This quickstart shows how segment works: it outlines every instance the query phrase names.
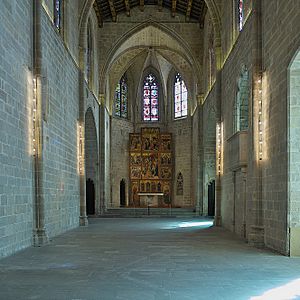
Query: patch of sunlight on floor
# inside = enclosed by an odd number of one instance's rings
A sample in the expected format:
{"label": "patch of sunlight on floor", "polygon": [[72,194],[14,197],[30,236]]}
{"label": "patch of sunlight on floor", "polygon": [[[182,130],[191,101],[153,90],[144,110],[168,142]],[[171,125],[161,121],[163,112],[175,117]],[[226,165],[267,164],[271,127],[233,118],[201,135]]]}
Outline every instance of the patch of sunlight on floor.
{"label": "patch of sunlight on floor", "polygon": [[200,227],[198,226],[203,227],[201,226],[209,227],[213,225],[213,221],[204,221],[196,222],[190,221],[192,222],[183,222],[178,225],[178,227],[183,228],[196,227]]}
{"label": "patch of sunlight on floor", "polygon": [[300,299],[300,279],[297,279],[287,284],[267,291],[263,294],[260,296],[251,297],[249,300],[293,300]]}
{"label": "patch of sunlight on floor", "polygon": [[189,221],[185,222],[179,222],[173,223],[163,228],[164,229],[168,229],[185,228],[197,228],[195,227],[202,228],[208,228],[212,226],[213,226],[213,221]]}

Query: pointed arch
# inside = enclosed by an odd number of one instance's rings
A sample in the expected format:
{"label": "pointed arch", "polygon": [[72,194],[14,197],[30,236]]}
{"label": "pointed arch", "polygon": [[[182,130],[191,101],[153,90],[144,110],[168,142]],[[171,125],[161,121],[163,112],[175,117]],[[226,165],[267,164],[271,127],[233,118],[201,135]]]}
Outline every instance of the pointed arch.
{"label": "pointed arch", "polygon": [[299,170],[300,164],[299,145],[300,131],[299,106],[300,100],[299,96],[300,90],[300,49],[298,49],[292,59],[288,68],[288,75],[287,82],[288,86],[287,109],[288,131],[287,151],[288,155],[288,195],[287,214],[286,212],[289,236],[289,244],[288,244],[290,256],[300,256],[299,244],[300,226],[300,202],[299,195],[300,187]]}
{"label": "pointed arch", "polygon": [[[154,22],[151,20],[139,24],[130,30],[119,39],[112,48],[100,73],[100,79],[103,83],[108,74],[111,67],[120,55],[125,52],[129,50],[129,48],[147,48],[151,46],[158,49],[163,48],[170,49],[175,52],[179,53],[192,66],[194,74],[197,76],[197,81],[201,82],[200,73],[201,69],[190,48],[184,39],[165,25]],[[151,39],[155,36],[159,36],[159,38],[150,42],[146,40],[142,45],[141,42],[141,38],[138,36],[143,34],[147,30],[155,34],[151,34],[145,35]],[[174,47],[170,47],[171,44]]]}
{"label": "pointed arch", "polygon": [[84,149],[85,157],[85,172],[86,180],[90,179],[94,186],[95,192],[93,201],[89,202],[92,199],[86,199],[87,208],[91,202],[93,203],[93,209],[94,213],[99,213],[99,209],[100,205],[99,200],[99,171],[98,167],[99,163],[98,148],[98,140],[95,120],[93,110],[90,106],[86,111],[85,116],[85,126],[84,130],[85,142],[85,151]]}
{"label": "pointed arch", "polygon": [[[153,74],[153,75],[156,79],[157,88],[158,94],[158,107],[157,105],[158,113],[158,119],[152,121],[159,122],[163,122],[163,121],[165,117],[164,105],[164,101],[163,101],[165,93],[162,81],[161,73],[153,66],[149,66],[145,68],[144,68],[139,81],[136,98],[137,98],[137,103],[136,103],[138,114],[137,118],[142,122],[144,122],[143,113],[144,115],[144,85],[145,79],[149,74]],[[147,122],[152,120],[145,120]]]}
{"label": "pointed arch", "polygon": [[[107,75],[108,77],[112,77],[115,79],[109,83],[116,84],[121,75],[126,71],[139,56],[143,55],[147,55],[147,50],[148,52],[149,47],[144,46],[142,47],[134,47],[127,49],[123,52],[117,57],[116,57],[114,62],[110,66],[109,72]],[[182,54],[171,49],[167,47],[162,47],[158,49],[155,48],[156,53],[163,57],[167,61],[175,67],[180,73],[185,74],[185,81],[187,86],[190,91],[195,83],[194,77],[195,73],[193,67],[186,58],[182,56]]]}

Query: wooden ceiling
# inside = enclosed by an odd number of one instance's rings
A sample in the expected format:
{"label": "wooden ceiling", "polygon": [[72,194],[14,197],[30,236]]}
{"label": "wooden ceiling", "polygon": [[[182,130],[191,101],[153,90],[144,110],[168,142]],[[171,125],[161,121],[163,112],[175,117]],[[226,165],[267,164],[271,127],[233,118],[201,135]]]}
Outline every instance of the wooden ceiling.
{"label": "wooden ceiling", "polygon": [[157,6],[158,11],[160,11],[164,8],[170,9],[170,13],[173,18],[178,14],[185,15],[186,22],[199,22],[201,29],[204,24],[205,15],[207,11],[207,7],[204,0],[95,0],[94,4],[94,8],[96,12],[98,19],[100,28],[101,26],[102,28],[103,22],[117,22],[117,15],[126,13],[127,16],[130,17],[132,8],[138,6],[142,12],[147,4],[148,5]]}

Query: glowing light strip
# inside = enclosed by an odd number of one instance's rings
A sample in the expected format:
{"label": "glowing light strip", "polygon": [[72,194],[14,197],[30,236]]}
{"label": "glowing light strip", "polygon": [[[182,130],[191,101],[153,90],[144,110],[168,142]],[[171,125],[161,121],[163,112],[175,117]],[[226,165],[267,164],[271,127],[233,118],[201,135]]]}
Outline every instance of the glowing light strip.
{"label": "glowing light strip", "polygon": [[222,172],[222,123],[217,123],[216,128],[216,145],[217,149],[216,149],[217,167],[217,175],[219,175],[220,176]]}
{"label": "glowing light strip", "polygon": [[79,125],[78,136],[79,136],[78,151],[79,149],[78,153],[78,157],[79,173],[82,174],[83,172],[83,136],[82,127],[83,126]]}
{"label": "glowing light strip", "polygon": [[263,126],[262,107],[262,76],[260,75],[257,81],[258,89],[258,154],[259,160],[262,160],[263,158]]}
{"label": "glowing light strip", "polygon": [[37,147],[36,138],[37,130],[36,126],[37,112],[37,82],[36,78],[33,78],[33,84],[32,109],[32,147],[33,155],[35,156],[37,153]]}

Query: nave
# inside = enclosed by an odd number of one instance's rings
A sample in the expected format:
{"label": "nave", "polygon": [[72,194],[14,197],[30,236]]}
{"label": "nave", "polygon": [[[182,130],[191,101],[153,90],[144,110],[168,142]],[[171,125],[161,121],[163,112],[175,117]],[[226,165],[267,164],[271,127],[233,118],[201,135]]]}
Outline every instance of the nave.
{"label": "nave", "polygon": [[300,258],[289,258],[266,250],[253,248],[221,227],[213,227],[210,218],[173,218],[146,217],[142,218],[90,218],[88,227],[80,227],[54,238],[51,243],[42,247],[31,247],[0,261],[0,299],[30,299],[117,300],[191,300],[206,299],[251,300],[300,299]]}

